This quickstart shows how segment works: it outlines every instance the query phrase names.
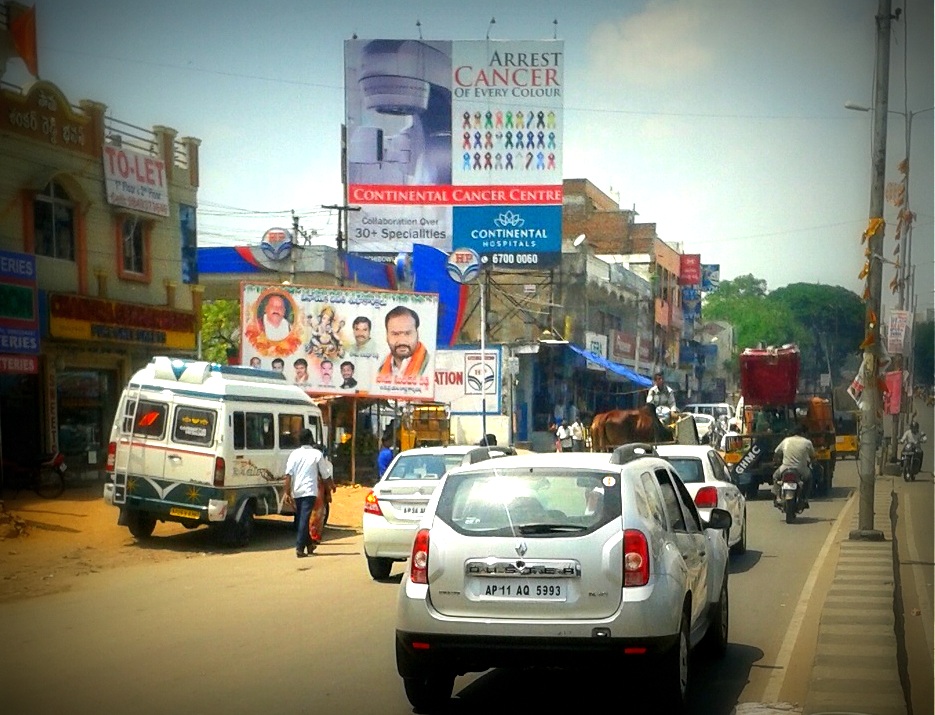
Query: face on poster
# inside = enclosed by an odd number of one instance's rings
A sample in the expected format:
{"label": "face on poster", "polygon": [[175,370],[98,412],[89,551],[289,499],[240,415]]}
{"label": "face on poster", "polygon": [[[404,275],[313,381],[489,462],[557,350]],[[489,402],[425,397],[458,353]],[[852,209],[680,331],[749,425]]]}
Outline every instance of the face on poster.
{"label": "face on poster", "polygon": [[456,247],[473,247],[491,264],[533,269],[552,265],[560,254],[562,187],[562,149],[564,61],[562,41],[483,41],[349,40],[345,42],[348,200],[361,208],[349,215],[349,251],[367,253],[411,251],[413,242],[427,244],[447,252]]}
{"label": "face on poster", "polygon": [[392,398],[432,399],[434,393],[434,372],[438,300],[436,295],[398,292],[316,287],[249,284],[244,283],[241,297],[242,363],[264,369],[277,370],[311,394],[354,394]]}

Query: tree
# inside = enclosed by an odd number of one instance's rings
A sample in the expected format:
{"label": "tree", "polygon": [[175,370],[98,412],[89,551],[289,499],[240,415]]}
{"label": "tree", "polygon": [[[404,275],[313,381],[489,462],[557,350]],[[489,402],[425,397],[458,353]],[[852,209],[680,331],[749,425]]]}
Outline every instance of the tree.
{"label": "tree", "polygon": [[769,293],[768,300],[785,306],[808,337],[798,342],[802,353],[802,361],[806,379],[815,380],[822,372],[830,372],[833,382],[837,382],[848,356],[859,352],[859,346],[864,334],[865,305],[857,294],[842,287],[818,284],[794,283]]}
{"label": "tree", "polygon": [[239,300],[218,299],[204,302],[202,308],[202,326],[201,330],[202,352],[204,359],[223,364],[227,362],[229,351],[239,352],[240,342],[240,305]]}
{"label": "tree", "polygon": [[723,320],[731,323],[735,329],[737,345],[740,350],[760,344],[769,345],[778,345],[801,340],[804,334],[787,308],[781,304],[773,304],[767,300],[766,282],[751,275],[745,275],[732,280],[721,282],[717,290],[707,296],[703,305],[703,315],[706,320]]}

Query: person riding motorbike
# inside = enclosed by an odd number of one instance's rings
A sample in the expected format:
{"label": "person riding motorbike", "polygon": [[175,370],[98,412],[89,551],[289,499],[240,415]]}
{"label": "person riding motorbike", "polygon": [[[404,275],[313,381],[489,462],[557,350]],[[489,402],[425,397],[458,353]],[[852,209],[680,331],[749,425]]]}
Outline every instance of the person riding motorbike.
{"label": "person riding motorbike", "polygon": [[922,449],[922,444],[926,439],[925,433],[921,431],[918,422],[913,420],[908,428],[899,439],[899,444],[902,445],[902,455],[905,455],[907,449],[911,450],[916,449],[921,453]]}
{"label": "person riding motorbike", "polygon": [[805,506],[808,507],[808,497],[810,492],[811,478],[811,465],[816,457],[814,445],[805,435],[807,431],[805,425],[800,423],[793,429],[793,434],[783,439],[776,447],[774,452],[775,460],[781,464],[773,473],[773,496],[778,500],[780,492],[780,476],[786,469],[793,469],[799,473],[803,485],[802,494]]}

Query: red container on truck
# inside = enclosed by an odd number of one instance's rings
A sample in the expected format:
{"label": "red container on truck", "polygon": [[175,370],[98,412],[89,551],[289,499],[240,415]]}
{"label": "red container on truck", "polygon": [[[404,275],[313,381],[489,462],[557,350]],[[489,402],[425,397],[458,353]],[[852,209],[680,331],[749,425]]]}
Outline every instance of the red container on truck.
{"label": "red container on truck", "polygon": [[791,344],[780,347],[754,348],[745,348],[740,357],[740,374],[741,392],[745,405],[772,406],[791,405],[795,403],[800,367],[800,351],[796,345]]}

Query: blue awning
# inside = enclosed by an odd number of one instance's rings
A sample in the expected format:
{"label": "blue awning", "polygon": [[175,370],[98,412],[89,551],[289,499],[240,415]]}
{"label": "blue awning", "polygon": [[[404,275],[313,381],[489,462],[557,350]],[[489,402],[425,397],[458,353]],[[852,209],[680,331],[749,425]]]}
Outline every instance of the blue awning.
{"label": "blue awning", "polygon": [[599,355],[569,343],[566,346],[591,361],[623,377],[637,385],[643,387],[650,387],[653,383],[651,378],[640,375],[631,369],[621,364],[613,362]]}

